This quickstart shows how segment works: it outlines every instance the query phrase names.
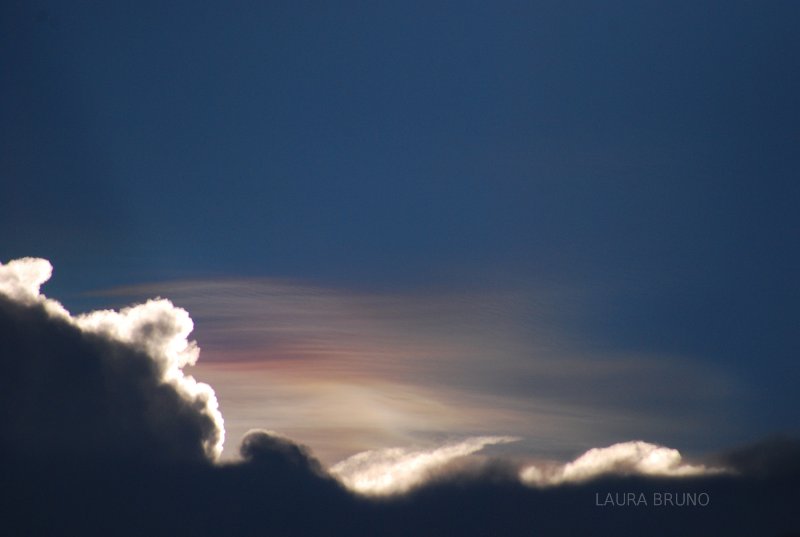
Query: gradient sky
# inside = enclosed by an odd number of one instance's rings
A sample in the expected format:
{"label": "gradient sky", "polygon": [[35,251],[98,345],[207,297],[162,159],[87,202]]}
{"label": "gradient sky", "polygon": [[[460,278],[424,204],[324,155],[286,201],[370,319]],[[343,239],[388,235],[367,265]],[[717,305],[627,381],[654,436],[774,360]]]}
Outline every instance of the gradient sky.
{"label": "gradient sky", "polygon": [[[440,435],[509,434],[527,438],[526,452],[549,455],[581,452],[592,445],[643,437],[691,451],[711,450],[778,432],[797,433],[800,275],[800,5],[794,2],[634,2],[348,3],[333,7],[311,2],[168,3],[44,2],[4,2],[0,10],[0,182],[0,260],[39,255],[52,261],[56,275],[43,291],[77,312],[160,294],[191,312],[202,353],[196,375],[216,387],[227,423],[291,432],[331,459],[356,450],[418,441]],[[337,423],[330,417],[367,408],[376,412]]]}

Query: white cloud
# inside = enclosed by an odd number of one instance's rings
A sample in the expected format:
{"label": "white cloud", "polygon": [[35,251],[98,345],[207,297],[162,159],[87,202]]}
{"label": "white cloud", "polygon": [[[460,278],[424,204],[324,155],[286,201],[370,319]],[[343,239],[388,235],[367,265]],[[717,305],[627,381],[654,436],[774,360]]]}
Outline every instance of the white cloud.
{"label": "white cloud", "polygon": [[19,302],[28,303],[36,302],[39,295],[40,286],[50,278],[52,273],[52,265],[46,259],[33,258],[29,257],[11,261],[4,265],[0,262],[0,292]]}
{"label": "white cloud", "polygon": [[[476,453],[488,445],[517,441],[515,437],[497,436],[467,438],[463,441],[428,449],[390,448],[359,453],[333,466],[329,471],[349,489],[360,494],[370,496],[388,496],[406,493],[424,484],[442,473],[459,470],[448,470],[448,464],[455,459]],[[645,476],[684,477],[717,474],[728,470],[686,463],[678,450],[641,441],[629,441],[602,448],[592,448],[574,460],[564,464],[555,463],[524,466],[519,473],[519,479],[524,484],[539,487],[555,486],[570,483],[581,483],[597,477],[637,475]]]}
{"label": "white cloud", "polygon": [[684,462],[678,450],[641,441],[629,441],[602,448],[593,448],[571,462],[561,465],[533,465],[523,468],[520,473],[520,478],[524,483],[536,486],[548,486],[569,483],[583,482],[604,475],[634,475],[678,477],[683,476],[694,476],[712,473],[720,473],[721,469],[689,464]]}
{"label": "white cloud", "polygon": [[0,263],[0,293],[19,303],[27,305],[40,304],[44,306],[51,315],[63,318],[69,318],[68,314],[61,304],[40,294],[40,287],[51,278],[53,268],[50,262],[46,259],[26,257],[11,261],[6,264]]}
{"label": "white cloud", "polygon": [[390,448],[364,452],[354,455],[330,468],[330,473],[337,478],[349,489],[360,494],[375,496],[384,496],[404,493],[424,483],[439,470],[453,460],[479,451],[488,445],[512,442],[517,438],[501,436],[471,437],[463,441],[429,449]]}

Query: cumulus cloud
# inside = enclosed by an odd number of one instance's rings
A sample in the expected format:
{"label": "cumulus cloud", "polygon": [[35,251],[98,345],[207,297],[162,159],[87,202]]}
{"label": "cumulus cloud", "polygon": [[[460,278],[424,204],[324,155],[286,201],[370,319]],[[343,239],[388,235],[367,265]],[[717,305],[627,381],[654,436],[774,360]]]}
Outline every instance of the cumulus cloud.
{"label": "cumulus cloud", "polygon": [[469,438],[465,440],[430,449],[391,448],[362,452],[336,464],[330,470],[331,474],[338,478],[347,488],[362,495],[385,496],[405,493],[423,484],[436,475],[452,461],[479,451],[488,445],[512,442],[519,439],[513,437],[493,436]]}
{"label": "cumulus cloud", "polygon": [[[221,445],[223,429],[213,390],[185,375],[182,369],[198,360],[198,347],[188,339],[193,324],[187,313],[161,298],[125,309],[74,316],[38,291],[53,271],[47,260],[23,259],[0,266],[0,473],[3,483],[0,501],[0,533],[7,535],[397,535],[595,535],[644,534],[656,527],[665,535],[789,535],[798,529],[797,441],[781,440],[733,452],[722,459],[739,473],[722,475],[712,468],[684,462],[677,450],[640,441],[591,450],[569,463],[521,467],[511,460],[482,457],[478,452],[485,447],[515,440],[504,436],[480,436],[431,448],[394,448],[359,453],[325,470],[308,448],[272,431],[250,430],[240,447],[241,460],[208,464]],[[623,508],[599,512],[594,497],[602,487],[602,493],[703,492],[712,500],[705,510],[651,509],[635,516]]]}
{"label": "cumulus cloud", "polygon": [[533,465],[523,468],[519,476],[524,483],[539,486],[548,486],[566,483],[579,483],[603,476],[618,475],[667,476],[671,477],[696,476],[723,472],[721,468],[708,468],[703,465],[693,465],[684,462],[678,450],[641,441],[629,441],[602,448],[592,448],[571,462],[561,465]]}
{"label": "cumulus cloud", "polygon": [[240,454],[243,460],[252,464],[280,469],[287,466],[304,470],[317,475],[321,475],[325,473],[320,463],[312,454],[311,450],[306,446],[299,444],[276,432],[262,429],[249,430],[240,444]]}
{"label": "cumulus cloud", "polygon": [[84,455],[101,451],[135,457],[151,457],[172,459],[215,458],[221,453],[224,436],[223,421],[213,389],[183,373],[182,367],[196,363],[199,351],[195,343],[187,339],[193,327],[189,314],[163,298],[118,311],[99,311],[73,317],[60,303],[41,294],[39,288],[52,275],[52,266],[44,259],[24,258],[0,265],[0,332],[4,349],[0,357],[0,403],[10,414],[3,427],[3,450],[30,455],[46,449]]}
{"label": "cumulus cloud", "polygon": [[0,292],[12,299],[25,304],[33,304],[43,299],[39,292],[41,285],[50,279],[52,272],[52,266],[48,260],[37,258],[24,258],[17,260],[13,260],[4,265],[0,262]]}
{"label": "cumulus cloud", "polygon": [[96,334],[139,350],[151,358],[158,368],[158,372],[162,381],[174,387],[184,400],[190,402],[192,406],[214,421],[216,433],[204,441],[204,448],[214,459],[222,453],[225,432],[223,420],[214,391],[208,384],[196,381],[192,376],[184,374],[183,367],[196,365],[200,350],[196,343],[187,339],[193,328],[192,320],[186,311],[173,305],[168,299],[158,299],[117,311],[110,310],[96,311],[74,318],[76,325],[84,331]]}

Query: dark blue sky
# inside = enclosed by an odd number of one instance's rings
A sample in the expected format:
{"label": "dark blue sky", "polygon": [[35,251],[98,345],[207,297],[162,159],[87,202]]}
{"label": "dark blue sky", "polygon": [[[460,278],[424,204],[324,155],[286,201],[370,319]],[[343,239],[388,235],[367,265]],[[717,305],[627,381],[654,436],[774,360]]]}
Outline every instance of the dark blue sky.
{"label": "dark blue sky", "polygon": [[454,286],[529,290],[552,284],[580,290],[580,308],[564,308],[562,323],[588,349],[673,353],[724,368],[753,387],[741,418],[759,432],[796,429],[800,271],[800,5],[794,2],[555,2],[417,3],[354,2],[334,7],[315,2],[249,3],[145,2],[4,2],[0,12],[0,181],[0,260],[33,254],[51,259],[57,275],[45,291],[69,304],[82,305],[78,292],[156,280],[241,275],[297,278],[335,287],[401,291]]}

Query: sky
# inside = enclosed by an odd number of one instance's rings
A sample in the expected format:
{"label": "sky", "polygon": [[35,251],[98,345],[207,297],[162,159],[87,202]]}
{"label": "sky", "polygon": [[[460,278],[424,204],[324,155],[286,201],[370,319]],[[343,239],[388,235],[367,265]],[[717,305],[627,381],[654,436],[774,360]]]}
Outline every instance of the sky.
{"label": "sky", "polygon": [[[150,356],[135,372],[176,392],[148,391],[176,420],[148,427],[199,431],[124,448],[111,440],[86,452],[136,452],[160,445],[231,463],[253,464],[252,450],[305,453],[349,490],[362,469],[396,473],[404,460],[452,461],[494,457],[537,468],[522,482],[553,482],[593,449],[627,452],[683,455],[671,468],[714,468],[713,457],[767,439],[800,436],[799,376],[800,170],[800,8],[795,2],[625,2],[347,2],[332,7],[313,2],[4,2],[0,10],[0,291],[10,298],[8,322],[20,318],[16,303],[58,320],[41,331],[102,339],[91,351]],[[26,452],[41,444],[13,437],[32,433],[10,427],[4,439]],[[160,351],[166,333],[187,351]],[[206,408],[185,425],[185,403]],[[249,443],[241,444],[250,429],[271,431]],[[99,417],[85,429],[109,423]]]}

